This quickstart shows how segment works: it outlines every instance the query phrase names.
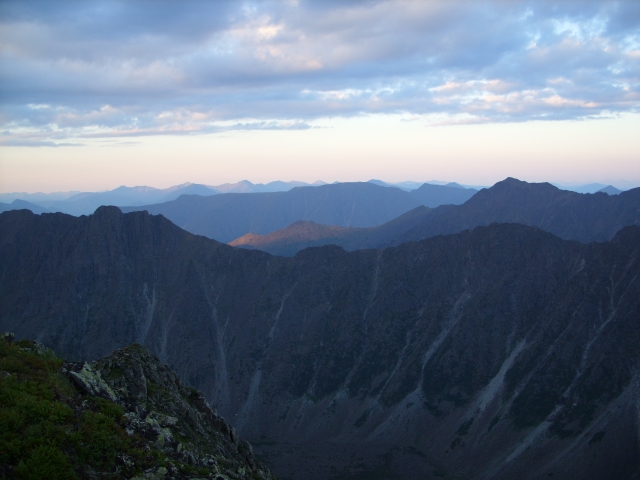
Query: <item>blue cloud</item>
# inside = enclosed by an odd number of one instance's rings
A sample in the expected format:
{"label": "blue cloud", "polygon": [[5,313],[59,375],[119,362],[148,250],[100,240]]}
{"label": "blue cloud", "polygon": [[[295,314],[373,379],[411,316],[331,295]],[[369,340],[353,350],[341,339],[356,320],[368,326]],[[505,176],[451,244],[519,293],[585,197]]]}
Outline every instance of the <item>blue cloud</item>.
{"label": "blue cloud", "polygon": [[0,121],[2,129],[36,137],[42,142],[72,138],[212,133],[237,128],[284,128],[285,124],[307,128],[312,120],[327,117],[395,113],[438,116],[438,122],[517,122],[530,120],[587,119],[640,109],[640,8],[636,2],[573,1],[569,2],[503,1],[465,2],[320,1],[260,2],[41,2],[8,0],[0,4]]}

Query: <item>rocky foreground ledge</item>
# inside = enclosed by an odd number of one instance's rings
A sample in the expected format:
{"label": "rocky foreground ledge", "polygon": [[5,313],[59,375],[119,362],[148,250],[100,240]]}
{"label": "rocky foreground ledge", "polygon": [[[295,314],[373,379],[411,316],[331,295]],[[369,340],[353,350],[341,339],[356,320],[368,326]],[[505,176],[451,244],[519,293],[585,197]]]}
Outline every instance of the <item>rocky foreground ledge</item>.
{"label": "rocky foreground ledge", "polygon": [[243,479],[268,480],[277,478],[253,456],[251,444],[239,439],[236,431],[210,407],[202,393],[183,385],[178,376],[143,347],[136,344],[116,351],[101,360],[89,363],[64,362],[56,357],[52,351],[35,342],[24,340],[12,344],[12,334],[5,334],[0,341],[0,478],[70,478],[185,479],[208,478],[219,480]]}

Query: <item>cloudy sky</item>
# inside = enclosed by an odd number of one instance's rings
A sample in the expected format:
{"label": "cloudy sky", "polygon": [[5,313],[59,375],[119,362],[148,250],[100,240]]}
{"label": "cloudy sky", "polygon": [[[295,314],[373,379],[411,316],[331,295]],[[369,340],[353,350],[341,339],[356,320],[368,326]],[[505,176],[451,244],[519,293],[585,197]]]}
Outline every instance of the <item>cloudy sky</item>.
{"label": "cloudy sky", "polygon": [[627,188],[640,183],[640,2],[636,1],[292,1],[243,2],[135,1],[86,2],[3,0],[0,6],[0,191],[99,190],[126,184],[163,187],[188,181],[213,185],[247,179],[257,183],[275,180],[443,180],[489,185],[509,175],[525,180],[572,183],[615,182]]}

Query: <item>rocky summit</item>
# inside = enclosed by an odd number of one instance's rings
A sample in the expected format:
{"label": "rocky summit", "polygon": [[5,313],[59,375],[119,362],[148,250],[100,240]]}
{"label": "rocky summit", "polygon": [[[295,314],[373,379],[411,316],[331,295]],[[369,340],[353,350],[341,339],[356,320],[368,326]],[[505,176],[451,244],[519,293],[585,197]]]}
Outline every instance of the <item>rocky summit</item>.
{"label": "rocky summit", "polygon": [[[610,241],[586,244],[562,239],[532,226],[495,224],[384,249],[347,252],[336,246],[305,249],[291,258],[275,257],[263,252],[238,249],[183,231],[160,216],[139,212],[124,215],[117,208],[101,208],[93,216],[76,218],[60,214],[35,215],[25,211],[0,213],[0,328],[15,331],[17,338],[32,338],[77,361],[92,361],[137,341],[176,371],[188,386],[203,391],[208,401],[254,446],[255,453],[279,476],[292,479],[543,479],[638,478],[640,470],[640,227],[624,227]],[[173,429],[163,440],[174,452],[181,440]],[[93,368],[116,394],[119,384],[110,385],[99,361]],[[130,382],[130,396],[143,395],[144,389]],[[151,416],[164,429],[162,417]]]}
{"label": "rocky summit", "polygon": [[25,340],[11,345],[13,334],[7,334],[0,341],[0,387],[0,411],[2,415],[0,441],[0,475],[4,478],[88,478],[129,478],[133,480],[159,480],[208,478],[218,480],[243,479],[276,479],[254,456],[250,443],[240,440],[236,431],[210,407],[202,393],[183,385],[177,375],[142,346],[135,344],[119,350],[96,362],[86,363],[63,362],[55,357],[52,351],[39,344]]}

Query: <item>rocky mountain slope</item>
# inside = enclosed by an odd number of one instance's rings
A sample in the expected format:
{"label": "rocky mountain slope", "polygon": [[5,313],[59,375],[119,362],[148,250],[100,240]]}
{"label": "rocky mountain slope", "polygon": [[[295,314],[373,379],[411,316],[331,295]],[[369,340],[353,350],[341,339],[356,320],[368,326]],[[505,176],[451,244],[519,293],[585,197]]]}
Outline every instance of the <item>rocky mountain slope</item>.
{"label": "rocky mountain slope", "polygon": [[5,478],[45,478],[49,480],[81,478],[129,478],[133,480],[208,478],[217,480],[236,479],[275,479],[268,470],[254,458],[250,444],[239,440],[237,432],[211,409],[202,393],[183,385],[177,375],[138,344],[119,350],[96,362],[79,364],[65,362],[55,357],[52,351],[41,345],[27,340],[12,344],[13,333],[0,338],[0,477]]}
{"label": "rocky mountain slope", "polygon": [[509,178],[481,191],[462,205],[443,205],[433,209],[419,207],[391,221],[376,227],[346,230],[340,232],[326,231],[325,235],[319,235],[323,228],[316,225],[312,239],[300,234],[300,225],[295,229],[287,228],[262,237],[248,237],[234,241],[233,245],[262,250],[274,254],[292,256],[299,251],[310,246],[336,244],[348,250],[367,248],[379,248],[420,240],[442,234],[458,233],[464,230],[493,223],[519,223],[544,229],[562,238],[584,242],[609,240],[625,225],[640,225],[640,189],[634,189],[612,197],[605,193],[583,194],[562,190],[546,183],[534,184]]}
{"label": "rocky mountain slope", "polygon": [[100,208],[94,216],[77,218],[59,214],[34,215],[24,211],[0,213],[0,327],[53,347],[68,358],[90,361],[133,342],[143,344],[198,390],[247,438],[276,474],[291,479],[337,478],[557,478],[574,479],[637,478],[640,473],[640,424],[637,405],[640,400],[640,227],[623,228],[610,242],[585,244],[563,240],[539,229],[520,225],[494,225],[381,250],[345,251],[335,246],[307,249],[290,259],[234,248],[184,232],[162,217],[139,212],[126,215],[114,208]]}

